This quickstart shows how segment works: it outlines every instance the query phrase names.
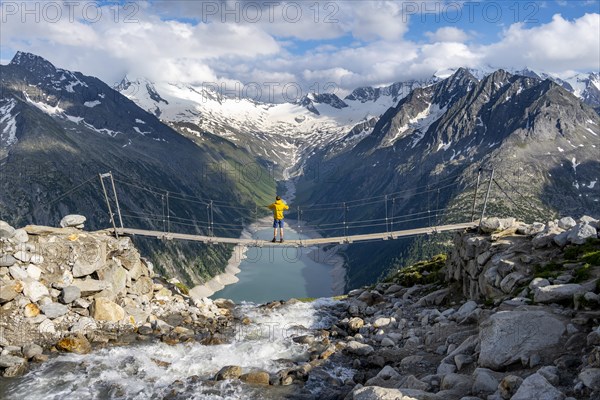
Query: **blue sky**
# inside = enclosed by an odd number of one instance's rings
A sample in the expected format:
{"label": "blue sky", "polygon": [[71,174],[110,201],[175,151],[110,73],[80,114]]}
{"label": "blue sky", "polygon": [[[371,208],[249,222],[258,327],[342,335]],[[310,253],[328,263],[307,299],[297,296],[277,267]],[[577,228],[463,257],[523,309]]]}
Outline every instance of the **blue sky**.
{"label": "blue sky", "polygon": [[0,61],[6,64],[18,49],[42,55],[58,66],[97,76],[108,83],[115,83],[124,75],[190,83],[217,82],[224,84],[240,83],[294,82],[303,87],[334,82],[343,92],[364,85],[383,85],[406,79],[425,79],[437,71],[461,66],[521,68],[525,66],[561,76],[581,71],[598,71],[600,67],[600,0],[540,1],[488,1],[472,2],[443,0],[399,1],[356,1],[280,1],[275,4],[263,0],[149,1],[90,2],[81,1],[70,7],[61,2],[23,2],[0,0]]}

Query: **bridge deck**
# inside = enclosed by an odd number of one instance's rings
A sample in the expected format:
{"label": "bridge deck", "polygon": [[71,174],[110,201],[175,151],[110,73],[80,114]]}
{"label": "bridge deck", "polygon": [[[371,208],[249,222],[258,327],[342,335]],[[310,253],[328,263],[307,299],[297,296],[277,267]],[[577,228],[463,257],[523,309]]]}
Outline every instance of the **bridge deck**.
{"label": "bridge deck", "polygon": [[333,237],[328,237],[300,240],[297,239],[287,240],[283,243],[273,243],[269,241],[257,239],[217,237],[187,234],[145,230],[128,228],[117,228],[116,230],[119,235],[132,235],[153,237],[162,239],[173,240],[181,240],[196,241],[206,243],[219,243],[241,245],[252,247],[259,247],[275,245],[282,246],[287,246],[304,247],[317,245],[350,243],[373,240],[386,240],[409,236],[467,229],[478,227],[478,222],[472,222],[437,226],[389,232]]}

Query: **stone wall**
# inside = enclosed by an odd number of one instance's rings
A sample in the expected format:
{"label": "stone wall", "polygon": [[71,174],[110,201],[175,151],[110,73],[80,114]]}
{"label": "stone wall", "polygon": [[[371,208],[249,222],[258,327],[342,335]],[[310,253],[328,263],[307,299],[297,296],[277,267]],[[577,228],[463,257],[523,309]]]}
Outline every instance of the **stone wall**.
{"label": "stone wall", "polygon": [[[491,218],[483,221],[480,232],[464,232],[456,233],[453,240],[454,244],[446,263],[446,281],[457,282],[465,297],[478,301],[489,299],[512,297],[526,298],[533,291],[538,292],[540,288],[527,286],[533,279],[536,267],[544,266],[551,260],[560,258],[566,245],[585,243],[587,239],[598,237],[598,220],[588,217],[583,217],[577,221],[569,217],[551,221],[545,224],[535,223],[530,225],[519,222],[512,218],[503,219]],[[564,273],[545,282],[541,282],[542,286],[569,285],[573,278],[573,272],[581,265],[575,264],[564,266]],[[585,292],[585,288],[570,286],[571,295],[576,292]]]}

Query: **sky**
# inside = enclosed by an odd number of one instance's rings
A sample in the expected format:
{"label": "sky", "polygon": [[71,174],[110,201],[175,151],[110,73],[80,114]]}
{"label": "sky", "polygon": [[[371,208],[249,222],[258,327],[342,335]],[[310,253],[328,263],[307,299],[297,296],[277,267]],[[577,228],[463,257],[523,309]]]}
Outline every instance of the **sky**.
{"label": "sky", "polygon": [[243,94],[246,89],[287,92],[286,98],[309,92],[333,92],[342,96],[357,87],[386,85],[399,81],[429,79],[433,74],[462,66],[474,68],[529,68],[564,77],[580,72],[598,72],[600,68],[600,0],[536,1],[460,1],[440,0],[402,1],[366,0],[334,1],[330,0],[282,1],[267,0],[103,1],[0,1],[0,63],[7,64],[18,50],[40,55],[59,67],[98,77],[110,85],[116,84],[126,75],[131,78],[144,77],[154,81],[182,82],[194,85],[217,85],[226,93]]}

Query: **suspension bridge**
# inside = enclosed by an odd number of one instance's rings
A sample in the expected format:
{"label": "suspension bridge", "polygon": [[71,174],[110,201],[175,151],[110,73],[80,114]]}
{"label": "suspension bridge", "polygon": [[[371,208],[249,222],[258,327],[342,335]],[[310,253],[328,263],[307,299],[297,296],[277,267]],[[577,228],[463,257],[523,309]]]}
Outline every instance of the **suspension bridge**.
{"label": "suspension bridge", "polygon": [[[250,237],[226,237],[223,232],[235,232],[248,227],[241,218],[241,224],[236,224],[226,217],[234,211],[254,215],[253,222],[259,221],[258,206],[250,208],[212,200],[202,199],[189,194],[176,193],[114,177],[111,172],[97,175],[95,179],[99,178],[112,227],[107,230],[118,237],[122,235],[148,237],[166,240],[180,240],[213,244],[243,245],[248,247],[283,246],[303,247],[332,244],[346,244],[370,241],[394,239],[476,228],[484,217],[493,182],[506,194],[497,181],[492,170],[488,182],[481,183],[481,170],[478,171],[472,199],[468,199],[469,205],[458,211],[447,206],[440,207],[440,192],[448,190],[456,190],[458,183],[454,176],[439,180],[435,185],[406,189],[399,192],[331,204],[317,204],[295,207],[296,220],[291,226],[300,234],[298,238],[287,239],[282,243],[262,239],[254,235]],[[162,213],[128,210],[122,211],[115,183],[144,191],[160,199]],[[184,201],[206,206],[206,219],[178,217],[169,204],[174,201]],[[409,213],[396,211],[396,204],[403,198],[421,196],[426,209]],[[314,212],[330,212],[340,209],[340,220],[336,222],[311,224],[307,214]],[[351,218],[350,210],[363,210],[370,205],[382,213],[379,218]],[[308,230],[315,231],[326,236],[314,238],[303,238],[302,232]],[[480,215],[476,210],[478,195],[484,195]],[[215,222],[215,210],[222,216],[223,222]],[[135,226],[134,220],[143,221]]]}

